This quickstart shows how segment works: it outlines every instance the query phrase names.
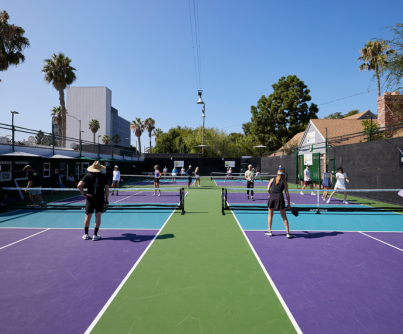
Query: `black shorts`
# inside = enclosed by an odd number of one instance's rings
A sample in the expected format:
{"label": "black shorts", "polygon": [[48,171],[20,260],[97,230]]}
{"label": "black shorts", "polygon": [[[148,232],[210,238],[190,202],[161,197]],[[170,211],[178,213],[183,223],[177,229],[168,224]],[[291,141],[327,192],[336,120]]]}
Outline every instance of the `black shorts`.
{"label": "black shorts", "polygon": [[247,182],[247,188],[254,188],[254,182],[248,181]]}
{"label": "black shorts", "polygon": [[159,184],[160,183],[160,179],[158,178],[154,178],[154,183],[158,183]]}
{"label": "black shorts", "polygon": [[280,210],[285,209],[285,202],[284,197],[276,197],[270,196],[267,207],[270,208],[272,208],[276,210]]}
{"label": "black shorts", "polygon": [[86,203],[86,215],[94,213],[94,209],[97,212],[101,212],[103,211],[104,203],[104,199],[102,198],[97,198],[91,197],[93,198],[87,198]]}
{"label": "black shorts", "polygon": [[189,176],[188,178],[188,182],[191,183],[192,181],[192,177]]}

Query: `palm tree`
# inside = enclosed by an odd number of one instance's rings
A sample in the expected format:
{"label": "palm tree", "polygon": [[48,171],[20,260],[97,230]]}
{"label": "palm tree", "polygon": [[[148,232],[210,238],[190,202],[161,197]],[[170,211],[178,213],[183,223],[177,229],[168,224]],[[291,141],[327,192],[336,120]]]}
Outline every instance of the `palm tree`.
{"label": "palm tree", "polygon": [[373,40],[375,41],[370,41],[365,45],[366,46],[358,51],[363,55],[356,60],[358,61],[362,60],[364,62],[359,66],[360,71],[366,70],[370,70],[375,71],[377,79],[378,92],[378,96],[380,96],[380,76],[379,74],[380,68],[387,64],[387,59],[389,54],[395,53],[395,51],[390,49],[384,40]]}
{"label": "palm tree", "polygon": [[62,132],[62,119],[61,110],[61,106],[57,106],[59,107],[53,107],[51,115],[55,120],[58,130],[58,138],[57,142],[58,146],[61,146]]}
{"label": "palm tree", "polygon": [[137,137],[138,138],[139,146],[139,151],[141,154],[141,143],[140,138],[145,128],[144,122],[142,122],[140,118],[136,118],[135,121],[134,119],[130,125],[130,130],[132,130]]}
{"label": "palm tree", "polygon": [[152,147],[151,142],[152,132],[155,128],[155,120],[152,118],[147,118],[144,122],[146,128],[149,134],[150,142],[149,151],[151,152]]}
{"label": "palm tree", "polygon": [[111,139],[109,135],[104,135],[102,139],[102,141],[105,145],[109,145],[111,141]]}
{"label": "palm tree", "polygon": [[16,66],[21,63],[25,62],[25,57],[22,52],[22,50],[30,46],[29,40],[24,36],[25,30],[15,25],[8,23],[9,15],[5,10],[0,13],[0,71],[5,71],[12,65]]}
{"label": "palm tree", "polygon": [[156,128],[153,133],[152,135],[156,137],[157,140],[158,138],[163,132],[160,128]]}
{"label": "palm tree", "polygon": [[72,84],[76,80],[76,76],[74,72],[76,69],[70,66],[71,59],[67,57],[61,52],[57,55],[52,53],[51,59],[44,59],[44,65],[42,71],[45,75],[45,81],[48,83],[52,83],[54,87],[59,93],[59,98],[61,107],[62,119],[62,125],[63,147],[67,146],[66,145],[66,115],[67,111],[65,105],[64,90],[67,86]]}
{"label": "palm tree", "polygon": [[119,144],[119,143],[121,140],[119,135],[117,134],[116,134],[112,137],[112,141],[113,141],[115,145]]}
{"label": "palm tree", "polygon": [[93,140],[95,146],[95,136],[96,132],[100,129],[100,125],[98,120],[94,119],[92,119],[89,123],[89,128],[93,133]]}

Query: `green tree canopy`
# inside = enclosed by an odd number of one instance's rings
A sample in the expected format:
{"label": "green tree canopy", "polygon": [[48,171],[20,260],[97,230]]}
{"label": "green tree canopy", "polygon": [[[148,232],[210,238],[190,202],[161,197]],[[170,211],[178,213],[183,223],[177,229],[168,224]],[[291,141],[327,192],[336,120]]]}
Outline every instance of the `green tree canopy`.
{"label": "green tree canopy", "polygon": [[340,112],[336,112],[334,113],[327,115],[329,116],[324,117],[324,119],[342,119],[346,116],[344,115]]}
{"label": "green tree canopy", "polygon": [[350,111],[343,117],[347,117],[352,116],[359,113],[359,110],[357,109],[355,109]]}
{"label": "green tree canopy", "polygon": [[24,49],[30,46],[29,40],[24,36],[25,31],[24,29],[13,24],[8,24],[9,16],[5,10],[0,13],[0,71],[5,71],[11,66],[16,66],[21,63],[25,62],[25,57],[23,53]]}
{"label": "green tree canopy", "polygon": [[277,149],[283,145],[299,132],[304,131],[308,123],[311,118],[317,118],[318,109],[317,105],[312,103],[308,106],[308,102],[311,100],[310,91],[304,83],[296,75],[285,77],[279,79],[278,83],[272,85],[274,92],[267,97],[263,95],[255,106],[250,107],[252,116],[250,128],[251,133],[258,143],[267,146],[269,151]]}

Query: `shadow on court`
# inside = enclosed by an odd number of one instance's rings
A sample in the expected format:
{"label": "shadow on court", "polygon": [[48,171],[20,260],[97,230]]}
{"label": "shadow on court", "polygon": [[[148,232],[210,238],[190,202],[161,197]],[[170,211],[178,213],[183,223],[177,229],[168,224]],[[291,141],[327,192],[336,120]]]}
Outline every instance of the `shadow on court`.
{"label": "shadow on court", "polygon": [[[293,232],[291,228],[290,232],[294,235],[294,238],[298,238],[313,239],[327,237],[336,236],[345,233],[336,231],[330,232],[313,232],[303,231]],[[272,237],[280,236],[282,237],[286,236],[286,232],[277,231],[273,231],[273,235]]]}
{"label": "shadow on court", "polygon": [[[153,240],[155,236],[153,235],[138,235],[134,233],[125,233],[120,236],[103,238],[100,240],[111,240],[124,241],[128,241],[138,243]],[[174,234],[162,234],[164,235],[159,235],[155,238],[158,240],[171,239],[175,237]]]}

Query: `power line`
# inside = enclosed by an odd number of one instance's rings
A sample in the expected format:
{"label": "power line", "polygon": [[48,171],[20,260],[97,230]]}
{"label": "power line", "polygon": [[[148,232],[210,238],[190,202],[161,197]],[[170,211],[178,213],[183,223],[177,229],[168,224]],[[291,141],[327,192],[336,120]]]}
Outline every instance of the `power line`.
{"label": "power line", "polygon": [[353,97],[358,95],[365,94],[376,90],[378,89],[374,89],[370,90],[367,90],[369,91],[359,93],[349,96],[338,99],[324,103],[318,104],[318,106],[331,103],[345,99]]}
{"label": "power line", "polygon": [[191,29],[192,41],[193,55],[196,78],[197,88],[199,90],[203,89],[202,88],[202,77],[201,54],[200,31],[198,4],[198,0],[188,0],[189,8],[189,12]]}

